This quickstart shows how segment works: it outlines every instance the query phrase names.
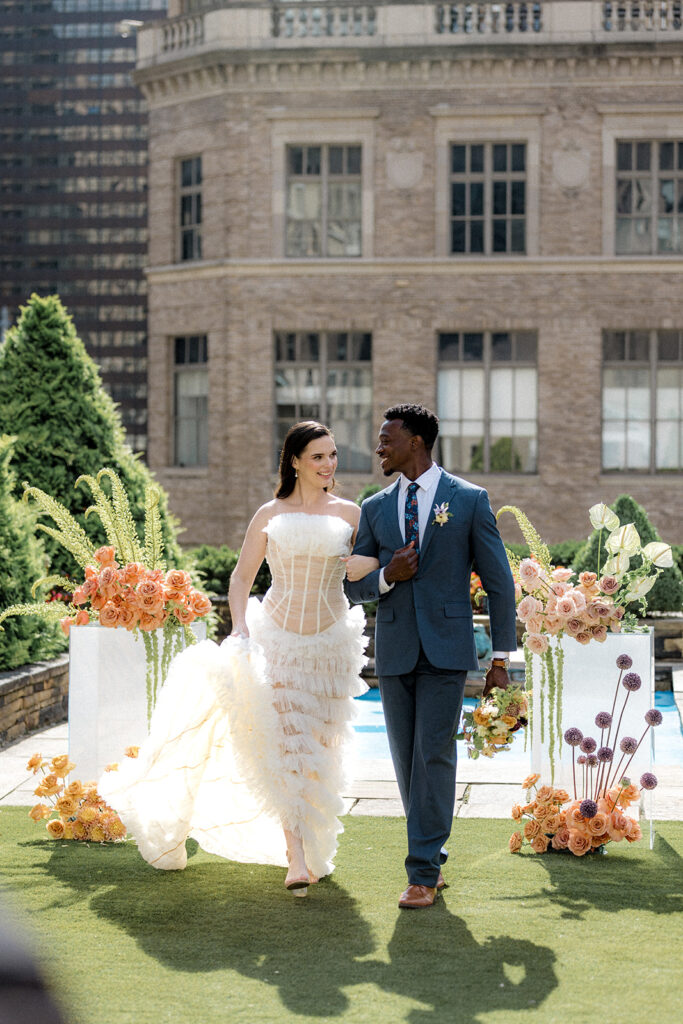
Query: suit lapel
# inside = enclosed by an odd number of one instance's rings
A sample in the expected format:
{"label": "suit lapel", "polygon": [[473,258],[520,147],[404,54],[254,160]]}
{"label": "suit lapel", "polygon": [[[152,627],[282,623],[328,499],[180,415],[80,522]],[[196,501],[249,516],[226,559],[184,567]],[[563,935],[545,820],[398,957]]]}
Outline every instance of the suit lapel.
{"label": "suit lapel", "polygon": [[[420,551],[420,556],[423,557],[427,549],[435,530],[441,528],[434,523],[434,506],[447,502],[452,506],[452,501],[456,488],[455,482],[449,479],[442,469],[441,477],[434,496],[434,505],[430,508],[427,522]],[[449,511],[454,515],[454,509],[449,506]]]}
{"label": "suit lapel", "polygon": [[385,525],[389,535],[390,539],[387,546],[396,550],[404,546],[405,543],[401,536],[398,519],[398,492],[399,480],[396,480],[394,484],[385,492],[383,503],[383,513]]}

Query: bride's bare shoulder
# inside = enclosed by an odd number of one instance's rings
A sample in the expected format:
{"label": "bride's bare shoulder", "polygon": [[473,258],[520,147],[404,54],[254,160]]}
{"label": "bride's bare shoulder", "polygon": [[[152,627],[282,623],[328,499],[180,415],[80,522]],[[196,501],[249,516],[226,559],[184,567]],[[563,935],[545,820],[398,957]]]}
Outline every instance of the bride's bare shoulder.
{"label": "bride's bare shoulder", "polygon": [[272,499],[259,507],[252,518],[251,525],[262,528],[281,510],[280,506],[282,503],[277,499]]}
{"label": "bride's bare shoulder", "polygon": [[343,518],[355,529],[358,525],[360,518],[360,508],[355,502],[340,498],[334,497],[329,507],[330,512]]}

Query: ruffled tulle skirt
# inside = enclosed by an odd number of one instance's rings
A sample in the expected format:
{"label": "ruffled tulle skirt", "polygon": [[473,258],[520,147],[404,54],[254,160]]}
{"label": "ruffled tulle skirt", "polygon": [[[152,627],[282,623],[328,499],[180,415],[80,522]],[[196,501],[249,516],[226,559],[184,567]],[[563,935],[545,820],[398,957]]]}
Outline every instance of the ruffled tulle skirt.
{"label": "ruffled tulle skirt", "polygon": [[339,834],[348,742],[353,735],[354,697],[366,691],[359,674],[364,662],[363,611],[356,606],[324,632],[306,637],[280,629],[271,621],[256,598],[250,600],[247,617],[251,639],[227,638],[220,646],[206,640],[185,650],[174,661],[157,701],[148,735],[136,759],[125,759],[118,771],[105,774],[99,784],[101,795],[116,809],[145,859],[156,868],[181,869],[186,863],[185,839],[192,837],[207,851],[236,861],[287,865],[283,826],[301,836],[309,870],[320,876],[331,873]]}

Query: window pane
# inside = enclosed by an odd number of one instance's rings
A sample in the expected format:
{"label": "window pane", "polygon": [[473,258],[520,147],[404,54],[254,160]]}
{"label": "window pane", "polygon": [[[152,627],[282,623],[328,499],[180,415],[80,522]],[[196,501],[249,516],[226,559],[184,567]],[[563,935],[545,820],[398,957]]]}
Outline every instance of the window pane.
{"label": "window pane", "polygon": [[517,332],[515,336],[515,355],[516,361],[522,362],[531,361],[535,362],[537,355],[537,338],[535,334],[531,332]]}
{"label": "window pane", "polygon": [[507,235],[506,230],[506,220],[493,220],[493,252],[506,252],[506,239]]}
{"label": "window pane", "polygon": [[470,148],[470,173],[483,173],[484,169],[484,145],[472,145]]}
{"label": "window pane", "polygon": [[511,223],[511,245],[510,247],[512,252],[525,252],[525,221],[521,220],[513,220]]}
{"label": "window pane", "polygon": [[460,396],[461,392],[461,370],[448,368],[439,370],[437,378],[437,405],[440,422],[440,433],[444,428],[444,418],[458,422],[462,413]]}
{"label": "window pane", "polygon": [[616,186],[616,205],[617,213],[628,214],[632,212],[632,185],[630,180],[618,179]]}
{"label": "window pane", "polygon": [[438,355],[440,361],[456,361],[459,359],[460,345],[460,338],[459,334],[440,334],[438,341]]}
{"label": "window pane", "polygon": [[656,469],[661,470],[680,470],[683,465],[683,460],[681,456],[681,432],[682,428],[680,422],[671,421],[657,423],[656,434]]}
{"label": "window pane", "polygon": [[511,213],[520,215],[525,213],[525,181],[513,181],[511,184]]}
{"label": "window pane", "polygon": [[659,169],[664,171],[669,170],[673,170],[674,166],[674,142],[662,142],[659,146]]}
{"label": "window pane", "polygon": [[308,175],[312,175],[319,176],[321,172],[321,147],[307,147],[306,154],[305,173]]}
{"label": "window pane", "polygon": [[621,171],[631,170],[632,166],[632,147],[631,143],[617,142],[617,169]]}
{"label": "window pane", "polygon": [[484,210],[484,187],[483,182],[470,182],[469,189],[470,206],[469,213],[473,216],[483,216]]}
{"label": "window pane", "polygon": [[535,422],[537,417],[537,370],[533,368],[516,368],[514,372],[513,382],[514,388],[514,398],[513,407],[514,415],[520,418],[518,422],[523,422],[527,420]]}
{"label": "window pane", "polygon": [[625,332],[606,332],[603,338],[603,361],[623,361],[625,358],[626,344],[626,337]]}
{"label": "window pane", "polygon": [[464,173],[466,169],[466,147],[463,145],[453,145],[451,151],[451,165],[452,173]]}
{"label": "window pane", "polygon": [[180,337],[175,339],[175,364],[181,364],[185,362],[185,337]]}
{"label": "window pane", "polygon": [[360,175],[362,167],[362,147],[358,146],[347,147],[347,173],[351,175]]}
{"label": "window pane", "polygon": [[650,181],[646,179],[639,179],[633,182],[633,195],[632,200],[633,208],[633,212],[643,214],[652,212],[652,186]]}
{"label": "window pane", "polygon": [[480,220],[470,222],[470,253],[484,253],[484,223]]}
{"label": "window pane", "polygon": [[680,419],[683,413],[683,370],[672,367],[664,369],[659,369],[657,373],[656,414],[658,419]]}
{"label": "window pane", "polygon": [[492,198],[493,206],[493,213],[503,215],[507,212],[507,182],[503,181],[493,181],[493,188]]}
{"label": "window pane", "polygon": [[495,416],[498,420],[503,417],[512,418],[513,414],[513,386],[511,369],[496,369],[491,371],[490,386],[490,409],[495,412]]}
{"label": "window pane", "polygon": [[329,151],[329,170],[331,174],[343,174],[344,168],[344,151],[342,146],[330,146]]}
{"label": "window pane", "polygon": [[671,214],[674,210],[674,184],[673,180],[661,179],[659,183],[659,203],[658,207],[659,213]]}
{"label": "window pane", "polygon": [[627,424],[626,430],[627,468],[645,470],[649,469],[650,451],[650,422],[635,423],[631,422]]}
{"label": "window pane", "polygon": [[495,144],[493,146],[493,168],[494,172],[505,172],[507,169],[507,165],[508,149],[507,145]]}
{"label": "window pane", "polygon": [[371,361],[372,357],[372,335],[369,333],[354,333],[351,338],[351,351],[350,358],[355,361]]}
{"label": "window pane", "polygon": [[452,198],[451,207],[451,212],[453,216],[464,216],[466,213],[466,186],[464,182],[453,182],[451,188],[451,194]]}
{"label": "window pane", "polygon": [[451,251],[455,253],[458,252],[465,252],[465,221],[453,221],[451,231]]}
{"label": "window pane", "polygon": [[467,419],[481,419],[484,414],[485,405],[484,398],[484,369],[467,368],[462,370],[462,403],[463,417]]}
{"label": "window pane", "polygon": [[511,168],[513,172],[521,172],[525,171],[525,144],[516,144],[511,146]]}
{"label": "window pane", "polygon": [[321,214],[321,186],[316,183],[290,182],[288,187],[287,216],[292,219],[318,219]]}
{"label": "window pane", "polygon": [[288,169],[290,174],[295,175],[301,175],[303,172],[303,148],[300,147],[293,146],[288,148]]}
{"label": "window pane", "polygon": [[658,334],[658,359],[661,361],[676,361],[679,357],[679,342],[680,336],[678,331],[660,331]]}
{"label": "window pane", "polygon": [[491,337],[491,357],[493,362],[506,361],[512,360],[512,346],[510,333],[505,332],[493,333]]}
{"label": "window pane", "polygon": [[339,458],[339,468],[347,471],[366,472],[371,469],[372,457],[372,371],[368,368],[328,372],[327,388],[328,414],[335,437]]}
{"label": "window pane", "polygon": [[483,359],[483,352],[484,336],[480,333],[465,333],[463,336],[463,360],[469,362],[475,361],[480,363]]}
{"label": "window pane", "polygon": [[602,466],[606,470],[626,469],[626,448],[623,421],[616,421],[611,423],[606,423],[603,427],[602,454]]}
{"label": "window pane", "polygon": [[651,143],[647,142],[638,142],[636,145],[636,170],[650,170],[651,162]]}
{"label": "window pane", "polygon": [[320,348],[320,339],[317,333],[304,334],[300,338],[298,358],[304,362],[316,362],[319,360]]}

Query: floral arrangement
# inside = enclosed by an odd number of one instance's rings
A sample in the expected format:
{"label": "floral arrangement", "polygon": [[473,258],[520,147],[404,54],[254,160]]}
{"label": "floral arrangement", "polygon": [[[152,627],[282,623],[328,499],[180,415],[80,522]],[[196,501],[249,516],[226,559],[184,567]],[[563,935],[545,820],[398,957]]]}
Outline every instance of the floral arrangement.
{"label": "floral arrangement", "polygon": [[601,551],[599,546],[596,572],[582,572],[578,576],[570,569],[551,565],[549,550],[523,512],[514,506],[503,506],[496,515],[512,512],[531,551],[531,557],[520,559],[507,550],[514,578],[518,618],[524,625],[523,643],[528,677],[532,676],[531,659],[535,655],[541,658],[540,703],[541,741],[548,730],[550,762],[553,768],[555,753],[561,750],[563,654],[560,638],[567,636],[584,645],[605,640],[608,634],[637,628],[636,616],[625,609],[630,602],[638,602],[640,614],[646,613],[646,596],[663,569],[673,564],[671,546],[662,542],[653,542],[642,547],[638,533],[632,522],[621,526],[618,516],[601,502],[589,509],[589,519],[593,528],[610,530],[605,545],[609,558],[601,566]]}
{"label": "floral arrangement", "polygon": [[481,755],[492,758],[498,751],[510,749],[513,733],[527,724],[528,700],[525,692],[520,686],[511,686],[506,689],[493,687],[487,696],[483,698],[473,711],[463,712],[463,737],[467,744],[468,757],[476,759]]}
{"label": "floral arrangement", "polygon": [[[33,585],[33,596],[41,586],[71,594],[68,615],[64,616],[64,601],[54,600],[12,606],[0,613],[0,623],[12,614],[37,614],[58,619],[67,636],[72,625],[81,626],[94,622],[108,628],[122,627],[144,638],[147,666],[147,709],[149,718],[173,656],[188,643],[194,643],[194,636],[189,627],[196,618],[205,616],[212,610],[209,598],[194,587],[190,575],[181,569],[167,570],[164,561],[158,490],[149,486],[146,495],[144,541],[140,541],[125,490],[118,476],[112,469],[104,468],[94,477],[86,475],[79,477],[76,483],[87,482],[95,501],[84,513],[99,515],[109,543],[96,549],[82,527],[65,507],[40,489],[24,484],[24,501],[35,500],[40,513],[52,517],[54,527],[39,523],[37,527],[59,541],[74,557],[83,570],[84,580],[78,586],[70,579],[55,575],[44,577]],[[101,481],[105,478],[111,483],[111,498],[104,492]]]}
{"label": "floral arrangement", "polygon": [[[527,790],[525,804],[512,807],[512,818],[523,827],[509,838],[510,852],[517,852],[527,843],[535,853],[568,850],[577,856],[605,847],[608,842],[637,841],[643,836],[638,821],[624,812],[640,800],[641,789],[652,790],[657,786],[657,777],[649,771],[640,776],[640,790],[625,774],[649,730],[662,723],[662,713],[654,707],[645,713],[645,727],[640,737],[622,737],[617,750],[618,734],[630,693],[637,691],[642,682],[638,673],[626,671],[631,668],[632,659],[624,653],[616,660],[619,673],[611,711],[600,711],[595,718],[595,726],[600,732],[599,738],[584,736],[580,729],[571,727],[565,731],[564,739],[572,748],[573,799],[566,790],[544,785],[538,788],[539,774],[530,775],[521,785]],[[617,720],[616,711],[620,687],[626,692]],[[582,752],[575,758],[576,747]]]}
{"label": "floral arrangement", "polygon": [[[66,755],[58,755],[47,762],[40,753],[36,753],[28,760],[27,767],[34,775],[41,771],[43,776],[34,793],[40,798],[50,800],[49,805],[39,801],[28,814],[36,822],[46,820],[46,829],[50,838],[56,839],[98,842],[120,842],[126,839],[127,830],[118,815],[101,797],[94,782],[83,783],[79,780],[67,781],[68,774],[76,767]],[[125,753],[130,757],[136,757],[139,749],[131,746]]]}
{"label": "floral arrangement", "polygon": [[470,604],[474,612],[481,612],[483,605],[483,600],[486,595],[482,583],[481,579],[477,573],[472,572],[470,576]]}

